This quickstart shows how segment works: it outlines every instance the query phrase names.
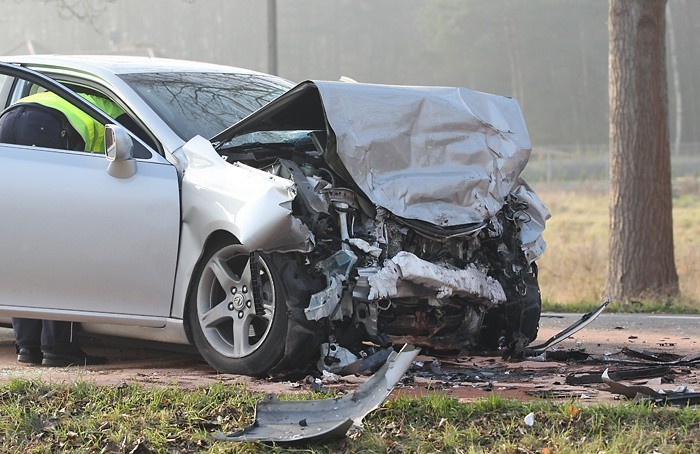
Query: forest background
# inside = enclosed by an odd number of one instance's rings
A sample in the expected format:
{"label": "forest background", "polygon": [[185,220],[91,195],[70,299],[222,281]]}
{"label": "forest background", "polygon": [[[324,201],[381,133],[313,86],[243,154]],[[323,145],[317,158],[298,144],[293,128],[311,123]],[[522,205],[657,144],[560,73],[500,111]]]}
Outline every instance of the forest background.
{"label": "forest background", "polygon": [[[544,235],[550,246],[540,263],[543,298],[554,303],[593,302],[601,298],[605,282],[608,224],[608,1],[574,0],[277,0],[277,73],[291,80],[352,78],[361,82],[420,85],[466,86],[481,91],[516,97],[522,106],[533,144],[533,158],[524,175],[554,214]],[[0,54],[52,53],[127,54],[183,58],[268,71],[267,1],[251,0],[0,0],[1,16]],[[674,231],[677,266],[683,298],[693,306],[700,307],[699,254],[696,239],[700,232],[700,69],[700,1],[670,0],[666,12],[669,115],[674,184]]]}

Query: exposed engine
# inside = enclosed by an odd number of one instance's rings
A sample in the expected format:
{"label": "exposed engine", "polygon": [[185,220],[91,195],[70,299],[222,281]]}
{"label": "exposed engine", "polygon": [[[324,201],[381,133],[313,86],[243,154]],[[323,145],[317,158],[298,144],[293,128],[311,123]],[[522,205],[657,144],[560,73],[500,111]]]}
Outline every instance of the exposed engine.
{"label": "exposed engine", "polygon": [[[520,176],[531,152],[530,140],[517,100],[461,88],[388,86],[311,81],[303,83],[214,139],[227,146],[218,149],[230,162],[241,162],[294,182],[296,189],[291,214],[306,226],[310,246],[297,253],[296,264],[282,279],[296,284],[286,308],[290,317],[283,361],[270,371],[282,373],[311,360],[309,349],[320,355],[319,369],[342,370],[385,347],[406,342],[433,350],[491,349],[528,343],[536,337],[541,306],[535,261],[546,247],[540,236],[549,212]],[[270,131],[283,132],[276,140]]]}
{"label": "exposed engine", "polygon": [[[521,247],[520,232],[523,223],[528,220],[527,203],[512,194],[497,215],[486,222],[445,228],[420,221],[400,218],[381,207],[375,207],[352,182],[342,178],[327,165],[319,150],[300,150],[297,145],[294,150],[266,150],[264,160],[247,163],[296,182],[298,192],[292,212],[310,228],[316,240],[314,251],[296,258],[299,268],[316,287],[303,311],[306,318],[322,335],[319,368],[339,371],[356,361],[392,344],[409,343],[437,351],[457,351],[469,349],[496,349],[520,341],[529,342],[536,337],[540,311],[540,298],[535,265],[528,262]],[[288,345],[308,341],[308,337],[295,333],[287,338]]]}

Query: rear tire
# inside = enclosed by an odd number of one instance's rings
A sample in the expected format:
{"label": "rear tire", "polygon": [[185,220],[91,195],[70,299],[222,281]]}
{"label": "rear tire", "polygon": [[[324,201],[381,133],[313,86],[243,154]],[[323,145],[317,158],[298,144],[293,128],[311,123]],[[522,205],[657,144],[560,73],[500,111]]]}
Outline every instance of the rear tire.
{"label": "rear tire", "polygon": [[187,315],[194,344],[207,362],[219,372],[257,376],[262,376],[282,359],[284,353],[288,322],[285,288],[279,277],[279,273],[272,256],[265,254],[251,254],[240,244],[223,243],[215,245],[207,250],[194,276],[194,287],[189,295]]}

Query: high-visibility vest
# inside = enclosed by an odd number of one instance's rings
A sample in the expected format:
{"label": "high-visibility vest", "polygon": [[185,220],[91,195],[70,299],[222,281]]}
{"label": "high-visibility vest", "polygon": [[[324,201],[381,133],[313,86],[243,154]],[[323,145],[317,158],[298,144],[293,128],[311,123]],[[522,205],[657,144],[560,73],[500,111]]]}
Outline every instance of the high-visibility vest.
{"label": "high-visibility vest", "polygon": [[[69,122],[82,138],[85,144],[85,151],[92,152],[104,153],[104,126],[99,122],[83,111],[54,93],[48,92],[40,92],[23,98],[18,101],[14,105],[22,103],[36,103],[57,110],[65,115]],[[124,113],[124,110],[110,100],[102,97],[86,94],[79,94],[84,98],[111,117],[114,118]]]}

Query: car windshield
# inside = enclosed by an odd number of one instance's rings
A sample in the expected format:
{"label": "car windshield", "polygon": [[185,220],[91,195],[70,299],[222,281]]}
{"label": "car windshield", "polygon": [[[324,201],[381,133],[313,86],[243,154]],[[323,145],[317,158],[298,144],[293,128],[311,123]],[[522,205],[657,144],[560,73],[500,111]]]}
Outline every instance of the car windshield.
{"label": "car windshield", "polygon": [[170,127],[174,131],[184,140],[188,140],[197,135],[210,138],[268,103],[291,88],[293,84],[283,79],[263,74],[184,72],[177,73],[136,73],[120,75]]}

